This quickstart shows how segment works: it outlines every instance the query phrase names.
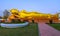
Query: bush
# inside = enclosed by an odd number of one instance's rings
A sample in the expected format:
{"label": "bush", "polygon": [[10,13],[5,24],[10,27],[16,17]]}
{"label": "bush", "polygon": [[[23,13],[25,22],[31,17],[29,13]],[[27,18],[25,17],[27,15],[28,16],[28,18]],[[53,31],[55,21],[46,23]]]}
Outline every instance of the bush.
{"label": "bush", "polygon": [[12,22],[10,23],[24,23],[24,20],[23,22],[18,19],[12,19]]}

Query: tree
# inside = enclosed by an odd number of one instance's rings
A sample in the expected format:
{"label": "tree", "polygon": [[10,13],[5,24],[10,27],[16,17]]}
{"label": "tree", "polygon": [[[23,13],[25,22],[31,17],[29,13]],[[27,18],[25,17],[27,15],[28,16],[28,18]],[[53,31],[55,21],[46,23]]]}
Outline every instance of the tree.
{"label": "tree", "polygon": [[8,10],[4,10],[3,14],[3,18],[6,19],[7,19],[10,14]]}

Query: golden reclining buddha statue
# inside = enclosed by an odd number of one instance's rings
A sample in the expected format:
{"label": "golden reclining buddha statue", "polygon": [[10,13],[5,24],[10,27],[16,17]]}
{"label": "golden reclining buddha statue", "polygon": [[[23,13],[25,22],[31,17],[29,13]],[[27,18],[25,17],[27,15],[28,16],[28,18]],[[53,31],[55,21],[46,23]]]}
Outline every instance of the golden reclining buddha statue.
{"label": "golden reclining buddha statue", "polygon": [[41,17],[45,18],[43,17],[50,18],[51,18],[52,15],[51,14],[47,14],[36,12],[27,12],[26,10],[22,10],[20,11],[16,9],[11,9],[10,12],[11,14],[8,18],[9,20],[14,19],[16,19],[17,16],[17,19],[21,19],[19,20],[24,19],[32,19]]}

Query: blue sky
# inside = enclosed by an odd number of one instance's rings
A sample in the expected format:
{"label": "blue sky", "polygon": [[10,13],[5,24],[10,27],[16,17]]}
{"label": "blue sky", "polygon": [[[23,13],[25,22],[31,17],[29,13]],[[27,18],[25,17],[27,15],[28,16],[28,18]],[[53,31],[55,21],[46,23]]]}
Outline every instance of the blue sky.
{"label": "blue sky", "polygon": [[3,10],[7,9],[8,10],[14,8],[18,8],[20,10],[24,9],[28,11],[33,11],[31,10],[35,11],[38,11],[44,13],[52,13],[53,14],[60,10],[60,1],[59,3],[60,0],[0,0],[0,17],[3,13]]}

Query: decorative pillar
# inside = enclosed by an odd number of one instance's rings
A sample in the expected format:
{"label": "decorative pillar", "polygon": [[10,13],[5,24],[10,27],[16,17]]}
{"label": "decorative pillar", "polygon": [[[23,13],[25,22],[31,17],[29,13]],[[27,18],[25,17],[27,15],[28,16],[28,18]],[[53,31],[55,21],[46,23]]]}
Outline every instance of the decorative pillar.
{"label": "decorative pillar", "polygon": [[58,20],[60,24],[60,12],[56,13],[58,14]]}

